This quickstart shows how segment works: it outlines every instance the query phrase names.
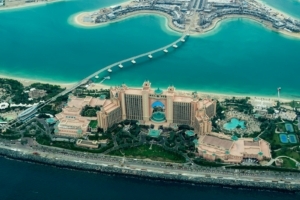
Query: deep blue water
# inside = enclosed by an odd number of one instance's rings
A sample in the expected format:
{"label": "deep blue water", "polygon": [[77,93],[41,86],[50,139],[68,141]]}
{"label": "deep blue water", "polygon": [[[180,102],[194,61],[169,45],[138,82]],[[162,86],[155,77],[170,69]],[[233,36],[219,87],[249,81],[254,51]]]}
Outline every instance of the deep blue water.
{"label": "deep blue water", "polygon": [[243,190],[204,186],[196,186],[184,184],[165,182],[154,181],[116,176],[111,176],[100,174],[90,173],[79,171],[72,171],[64,169],[60,169],[47,166],[21,162],[11,160],[7,160],[1,157],[0,160],[0,200],[13,199],[21,199],[25,200],[42,199],[105,199],[109,200],[124,199],[141,199],[145,200],[162,199],[166,200],[183,199],[198,199],[229,200],[239,199],[248,200],[294,200],[300,197],[296,195],[284,193],[253,190]]}

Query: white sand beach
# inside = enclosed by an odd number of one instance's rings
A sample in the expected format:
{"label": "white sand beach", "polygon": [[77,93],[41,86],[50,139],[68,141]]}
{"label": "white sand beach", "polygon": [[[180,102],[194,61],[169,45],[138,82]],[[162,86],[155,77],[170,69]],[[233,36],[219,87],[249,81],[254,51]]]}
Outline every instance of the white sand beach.
{"label": "white sand beach", "polygon": [[63,88],[69,88],[75,84],[76,83],[65,83],[54,81],[48,81],[42,80],[32,79],[17,77],[9,76],[1,74],[0,77],[0,78],[13,79],[18,81],[24,85],[24,86],[28,86],[34,83],[38,83],[36,82],[42,83],[46,83],[54,85],[59,85]]}
{"label": "white sand beach", "polygon": [[5,10],[19,9],[33,7],[39,6],[43,6],[51,3],[54,3],[62,1],[67,1],[65,0],[50,0],[46,1],[35,2],[29,3],[22,3],[9,6],[6,6],[0,7],[0,11]]}
{"label": "white sand beach", "polygon": [[[169,28],[174,31],[181,33],[185,31],[176,27],[172,22],[172,20],[171,16],[163,12],[155,11],[149,11],[143,10],[145,11],[137,11],[129,13],[125,15],[118,19],[98,24],[89,22],[85,22],[84,23],[83,18],[88,14],[93,12],[82,12],[74,16],[74,20],[75,24],[76,24],[83,27],[98,27],[108,25],[108,24],[118,22],[127,19],[131,17],[142,15],[159,15],[163,16],[167,18],[167,28]],[[194,31],[190,31],[190,34],[193,35],[197,36],[208,32],[213,30],[218,27],[217,25],[221,22],[226,19],[233,18],[244,18],[256,21],[261,24],[265,27],[273,31],[279,32],[280,34],[288,36],[293,38],[297,38],[300,39],[300,35],[299,33],[289,32],[285,30],[281,29],[275,29],[270,22],[262,21],[262,20],[256,17],[248,15],[230,15],[219,18],[217,18],[213,21],[212,25],[205,29],[201,32]],[[289,15],[270,6],[265,4],[264,2],[260,0],[256,0],[256,2],[266,9],[273,12],[278,13],[278,15],[282,18],[290,17]],[[130,5],[130,2],[126,2],[122,4],[119,4],[124,7],[126,5]]]}

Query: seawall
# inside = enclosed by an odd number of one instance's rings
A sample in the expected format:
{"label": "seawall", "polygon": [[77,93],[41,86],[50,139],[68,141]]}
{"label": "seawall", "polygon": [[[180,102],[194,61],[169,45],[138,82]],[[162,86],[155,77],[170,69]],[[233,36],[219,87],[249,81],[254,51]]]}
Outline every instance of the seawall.
{"label": "seawall", "polygon": [[85,162],[78,162],[66,160],[43,157],[37,154],[30,154],[19,151],[4,148],[0,148],[0,156],[7,158],[28,162],[31,162],[39,164],[43,164],[56,167],[100,173],[113,174],[127,176],[165,181],[171,181],[203,185],[210,185],[230,187],[238,188],[275,190],[278,191],[289,192],[293,192],[297,193],[300,192],[300,184],[283,183],[275,182],[268,182],[270,183],[262,182],[248,181],[217,178],[205,177],[194,177],[185,175],[184,172],[182,174],[160,173],[152,171],[144,170],[138,170],[131,168],[127,167],[123,167],[115,165],[97,165]]}

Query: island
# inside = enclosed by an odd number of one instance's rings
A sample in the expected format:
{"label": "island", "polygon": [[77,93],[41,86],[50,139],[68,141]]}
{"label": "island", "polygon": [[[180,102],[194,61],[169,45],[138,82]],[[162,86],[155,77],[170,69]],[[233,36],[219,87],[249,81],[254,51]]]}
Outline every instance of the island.
{"label": "island", "polygon": [[60,96],[56,96],[67,90],[59,86],[41,83],[33,83],[24,87],[19,81],[8,79],[1,79],[1,114],[0,155],[10,158],[15,159],[73,169],[107,173],[113,173],[167,180],[185,181],[189,183],[223,185],[239,187],[266,188],[296,192],[300,190],[299,173],[300,162],[299,151],[300,136],[299,127],[299,118],[300,101],[285,100],[280,98],[280,88],[276,98],[246,97],[210,96],[196,92],[178,91],[171,85],[167,88],[151,88],[151,81],[145,81],[140,88],[132,88],[124,84],[120,86],[105,88],[100,84],[96,84],[96,77],[87,84],[82,84],[71,91]]}
{"label": "island", "polygon": [[96,26],[120,20],[140,13],[161,14],[167,17],[171,28],[183,34],[176,41],[155,50],[121,60],[104,67],[75,83],[67,85],[15,80],[6,77],[0,78],[0,155],[8,158],[73,169],[104,173],[110,173],[166,180],[183,181],[189,183],[222,185],[238,187],[264,188],[296,192],[300,192],[300,147],[300,99],[285,99],[280,96],[281,88],[277,87],[277,95],[273,97],[237,96],[177,90],[175,86],[153,88],[149,80],[145,81],[137,88],[124,84],[110,87],[102,84],[117,70],[125,70],[129,66],[138,66],[141,57],[146,57],[146,62],[157,58],[157,51],[162,56],[173,52],[189,41],[189,34],[199,34],[209,31],[221,20],[232,17],[247,17],[262,23],[272,29],[298,38],[300,29],[299,21],[269,9],[256,1],[212,0],[161,0],[147,1],[129,2],[89,13],[82,13],[74,17],[75,21],[83,26]]}
{"label": "island", "polygon": [[202,34],[213,29],[219,21],[230,18],[248,18],[258,22],[270,29],[287,35],[300,38],[300,21],[284,14],[279,11],[269,7],[262,3],[256,0],[186,0],[182,1],[176,0],[136,0],[134,1],[126,2],[122,4],[100,9],[92,12],[86,12],[80,13],[74,17],[74,20],[78,25],[91,27],[92,26],[97,26],[118,21],[135,15],[144,14],[156,14],[165,16],[168,20],[168,26],[175,31],[183,33],[188,32],[191,34]]}

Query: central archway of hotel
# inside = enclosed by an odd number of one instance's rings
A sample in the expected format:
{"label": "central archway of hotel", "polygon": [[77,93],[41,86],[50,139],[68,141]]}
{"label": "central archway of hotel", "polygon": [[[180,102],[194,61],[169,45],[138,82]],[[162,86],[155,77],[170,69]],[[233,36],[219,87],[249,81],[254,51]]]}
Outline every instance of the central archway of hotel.
{"label": "central archway of hotel", "polygon": [[156,102],[153,102],[151,106],[152,108],[151,122],[152,121],[157,123],[161,123],[166,121],[165,112],[165,106],[162,102],[158,101],[154,101]]}

